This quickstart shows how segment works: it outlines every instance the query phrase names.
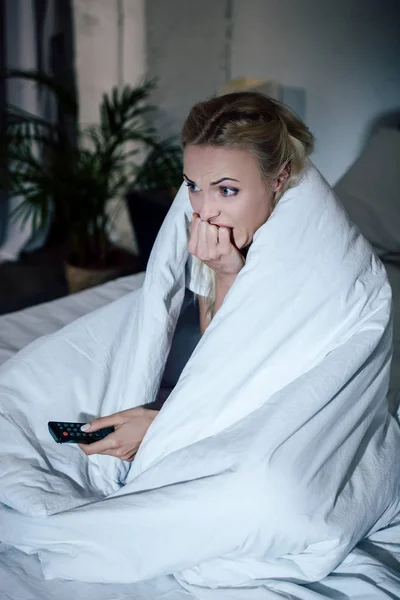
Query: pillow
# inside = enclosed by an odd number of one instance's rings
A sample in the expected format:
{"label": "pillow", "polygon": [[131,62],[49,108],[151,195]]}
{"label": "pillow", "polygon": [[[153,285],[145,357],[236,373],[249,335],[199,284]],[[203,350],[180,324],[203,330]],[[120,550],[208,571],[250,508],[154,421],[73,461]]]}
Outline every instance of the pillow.
{"label": "pillow", "polygon": [[350,217],[373,246],[377,253],[381,256],[388,253],[400,252],[400,130],[383,128],[376,131],[370,139],[361,155],[355,163],[336,185],[334,191],[345,207]]}

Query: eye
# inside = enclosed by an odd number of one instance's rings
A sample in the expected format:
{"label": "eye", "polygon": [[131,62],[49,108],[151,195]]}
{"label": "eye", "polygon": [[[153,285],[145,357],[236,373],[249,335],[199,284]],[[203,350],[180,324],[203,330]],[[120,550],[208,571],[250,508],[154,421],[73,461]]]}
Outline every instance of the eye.
{"label": "eye", "polygon": [[194,192],[199,191],[199,189],[197,185],[193,182],[190,182],[185,180],[185,184],[188,188],[190,192]]}
{"label": "eye", "polygon": [[222,196],[229,197],[235,196],[237,195],[239,191],[237,188],[224,186],[220,186],[219,190]]}

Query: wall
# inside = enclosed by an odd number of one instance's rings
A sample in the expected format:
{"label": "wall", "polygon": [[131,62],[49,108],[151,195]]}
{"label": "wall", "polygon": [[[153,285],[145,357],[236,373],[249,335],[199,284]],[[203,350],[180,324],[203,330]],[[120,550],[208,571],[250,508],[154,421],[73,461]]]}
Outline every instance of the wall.
{"label": "wall", "polygon": [[81,123],[93,123],[98,121],[98,108],[103,92],[109,92],[112,87],[126,83],[134,84],[139,82],[145,74],[146,69],[145,10],[144,0],[73,0],[75,33],[76,72],[79,98]]}
{"label": "wall", "polygon": [[166,135],[178,133],[184,119],[193,103],[215,93],[216,88],[225,80],[225,28],[226,0],[147,0],[146,10],[148,66],[150,77],[158,77],[158,88],[154,94],[154,101],[160,111],[160,117],[157,124],[161,132]]}
{"label": "wall", "polygon": [[[304,88],[306,97],[306,120],[316,137],[315,163],[331,183],[335,183],[357,157],[373,124],[384,114],[400,110],[400,2],[392,0],[237,0],[196,1],[192,0],[147,0],[148,60],[150,74],[159,76],[160,84],[157,99],[162,105],[164,113],[159,125],[163,132],[178,131],[192,103],[214,93],[227,74],[232,77],[247,76],[276,80],[285,85]],[[229,23],[226,14],[230,4],[234,7],[232,37],[229,41]],[[227,43],[229,47],[228,60],[226,54]]]}
{"label": "wall", "polygon": [[[81,124],[95,124],[99,118],[99,105],[103,92],[109,92],[113,86],[121,86],[127,83],[133,85],[143,81],[146,73],[146,39],[145,16],[145,0],[73,0],[74,13],[76,70],[80,114],[79,119]],[[118,214],[116,218],[114,240],[129,249],[136,251],[136,244],[124,204],[119,202]],[[111,212],[115,212],[115,204],[109,208]]]}

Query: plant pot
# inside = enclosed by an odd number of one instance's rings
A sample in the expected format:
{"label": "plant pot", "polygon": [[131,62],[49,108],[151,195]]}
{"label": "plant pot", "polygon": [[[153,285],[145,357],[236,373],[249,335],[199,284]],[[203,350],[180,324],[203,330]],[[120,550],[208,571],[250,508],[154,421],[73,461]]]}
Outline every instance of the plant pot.
{"label": "plant pot", "polygon": [[134,190],[128,192],[126,198],[126,202],[131,219],[131,222],[134,229],[141,258],[146,266],[157,235],[172,203],[171,194],[165,191],[144,191]]}
{"label": "plant pot", "polygon": [[79,267],[66,262],[64,263],[65,275],[69,292],[72,294],[101,284],[114,279],[119,276],[122,270],[122,265],[119,264],[112,267],[102,268],[89,268]]}

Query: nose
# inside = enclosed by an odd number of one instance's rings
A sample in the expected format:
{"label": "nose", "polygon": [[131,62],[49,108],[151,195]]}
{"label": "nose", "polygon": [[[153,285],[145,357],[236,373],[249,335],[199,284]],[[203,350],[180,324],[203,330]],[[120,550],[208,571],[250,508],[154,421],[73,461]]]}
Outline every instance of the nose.
{"label": "nose", "polygon": [[202,221],[209,221],[215,217],[219,216],[220,212],[214,200],[204,194],[202,199],[197,207],[197,211]]}

